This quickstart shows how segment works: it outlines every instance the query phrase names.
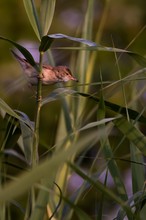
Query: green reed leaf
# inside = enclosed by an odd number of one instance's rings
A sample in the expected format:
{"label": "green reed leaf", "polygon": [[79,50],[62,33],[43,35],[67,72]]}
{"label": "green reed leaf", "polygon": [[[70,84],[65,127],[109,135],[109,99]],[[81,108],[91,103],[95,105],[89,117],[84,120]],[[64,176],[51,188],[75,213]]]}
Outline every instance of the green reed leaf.
{"label": "green reed leaf", "polygon": [[53,18],[55,10],[56,0],[42,0],[41,3],[41,18],[42,30],[42,34],[45,35],[47,34],[51,25]]}
{"label": "green reed leaf", "polygon": [[25,48],[19,44],[7,38],[0,36],[0,39],[6,41],[10,43],[18,49],[23,55],[26,59],[32,66],[36,66],[36,64],[30,52]]}
{"label": "green reed leaf", "polygon": [[103,46],[98,44],[99,45],[90,45],[82,47],[53,47],[53,49],[64,50],[78,50],[93,51],[110,52],[123,54],[125,53],[127,54],[132,58],[140,65],[144,67],[146,67],[146,58],[137,53],[130,51],[118,48],[110,47]]}
{"label": "green reed leaf", "polygon": [[32,27],[33,28],[35,33],[36,33],[36,35],[40,41],[41,31],[41,30],[38,17],[36,8],[33,0],[23,0],[23,3],[28,17]]}
{"label": "green reed leaf", "polygon": [[97,45],[95,44],[97,43],[92,42],[92,41],[81,38],[77,38],[66,35],[59,33],[55,33],[57,34],[53,34],[47,35],[42,37],[41,42],[39,49],[39,51],[44,52],[49,49],[50,46],[55,39],[65,39],[63,38],[70,40],[85,44],[85,45],[92,46],[92,47]]}
{"label": "green reed leaf", "polygon": [[143,154],[144,155],[146,156],[146,138],[142,133],[142,132],[135,127],[132,123],[127,120],[125,120],[127,119],[123,117],[121,118],[120,118],[114,121],[113,122],[120,131],[125,135],[127,139],[135,145]]}
{"label": "green reed leaf", "polygon": [[[126,108],[121,106],[114,103],[112,103],[108,101],[104,101],[105,105],[106,108],[111,110],[118,114],[118,113],[126,117],[126,112],[128,111],[130,119],[135,120],[136,120],[142,123],[146,123],[146,118],[142,115],[141,115],[136,111],[129,108]],[[99,103],[99,98],[86,93],[83,93],[77,92],[77,94],[90,99],[96,102],[97,103]]]}

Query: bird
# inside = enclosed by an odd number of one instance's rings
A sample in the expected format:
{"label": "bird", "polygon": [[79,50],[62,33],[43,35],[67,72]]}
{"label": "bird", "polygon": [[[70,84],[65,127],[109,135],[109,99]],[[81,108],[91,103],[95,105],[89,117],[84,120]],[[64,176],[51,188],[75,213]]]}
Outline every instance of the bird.
{"label": "bird", "polygon": [[[42,67],[42,78],[41,76],[42,85],[48,85],[57,83],[62,82],[67,82],[70,80],[72,80],[78,82],[77,78],[73,76],[70,70],[67,66],[54,66],[43,64]],[[34,86],[38,84],[38,81],[39,75],[36,69],[25,59],[21,57],[12,50],[11,51],[12,53],[21,66],[23,70],[25,76],[29,84],[34,85]],[[39,64],[37,63],[36,63],[37,65]]]}

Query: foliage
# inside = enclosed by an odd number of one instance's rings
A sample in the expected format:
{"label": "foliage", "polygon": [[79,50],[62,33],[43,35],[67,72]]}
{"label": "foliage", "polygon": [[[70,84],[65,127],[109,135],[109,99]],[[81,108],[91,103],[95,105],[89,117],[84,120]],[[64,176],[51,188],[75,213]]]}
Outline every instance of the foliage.
{"label": "foliage", "polygon": [[[84,22],[82,29],[82,37],[70,36],[62,33],[52,34],[48,34],[54,18],[55,8],[57,0],[44,0],[39,2],[38,9],[35,1],[22,0],[30,22],[39,42],[38,52],[40,56],[39,63],[36,63],[31,53],[23,46],[8,38],[0,36],[1,42],[4,41],[8,42],[18,49],[25,58],[37,71],[39,76],[42,70],[42,61],[44,54],[49,51],[48,55],[52,59],[52,50],[61,51],[59,50],[68,51],[73,54],[70,62],[74,70],[78,70],[80,83],[66,87],[64,84],[57,84],[49,94],[44,95],[40,77],[36,90],[35,116],[32,122],[28,116],[27,113],[11,108],[4,99],[0,99],[1,124],[0,135],[1,139],[0,164],[1,173],[0,178],[0,220],[13,219],[13,212],[17,213],[19,219],[28,219],[32,220],[47,219],[61,220],[76,219],[103,219],[104,215],[110,215],[111,209],[116,209],[114,215],[115,219],[123,219],[127,216],[128,219],[144,219],[146,211],[145,202],[146,202],[144,160],[146,153],[146,138],[141,129],[141,125],[145,127],[146,119],[144,113],[145,107],[139,108],[138,103],[139,99],[145,91],[145,86],[139,91],[139,81],[144,79],[146,61],[143,56],[128,49],[121,49],[114,47],[108,47],[100,45],[100,41],[110,5],[110,1],[105,1],[105,4],[99,28],[97,31],[95,42],[93,42],[92,29],[95,0],[91,0],[87,1],[87,5]],[[40,116],[45,108],[48,109],[53,101],[60,103],[60,113],[55,123],[57,128],[53,134],[54,141],[52,145],[46,146],[41,135],[41,123],[45,123],[45,119]],[[101,58],[106,53],[110,53],[114,56],[113,63],[113,67],[116,63],[118,78],[113,81],[104,80]],[[138,69],[134,70],[132,74],[129,70],[126,76],[121,75],[120,62],[125,55],[128,59],[132,58],[133,64],[137,60]],[[60,39],[67,41],[72,41],[75,46],[56,46],[55,43]],[[123,179],[123,174],[127,169],[130,173],[127,182]],[[130,196],[126,186],[129,181],[132,181],[131,194]],[[115,99],[113,104],[112,98],[115,94],[119,94],[120,101]],[[75,190],[72,186],[73,178],[75,178]],[[97,60],[99,67],[95,72]],[[46,131],[51,134],[51,128]],[[94,76],[98,72],[99,77]],[[112,178],[112,184],[109,182]]]}

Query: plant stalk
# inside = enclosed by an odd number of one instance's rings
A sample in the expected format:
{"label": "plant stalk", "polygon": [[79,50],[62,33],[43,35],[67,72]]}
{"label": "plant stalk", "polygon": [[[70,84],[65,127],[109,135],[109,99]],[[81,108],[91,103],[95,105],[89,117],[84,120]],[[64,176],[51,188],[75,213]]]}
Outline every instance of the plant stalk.
{"label": "plant stalk", "polygon": [[43,52],[40,52],[39,70],[38,75],[37,93],[36,96],[36,109],[35,122],[34,133],[33,144],[32,161],[32,167],[34,167],[38,164],[39,158],[38,152],[39,140],[39,132],[40,116],[41,107],[42,97],[42,64]]}
{"label": "plant stalk", "polygon": [[[34,131],[32,151],[32,168],[36,167],[39,161],[39,155],[38,151],[39,145],[39,133],[40,115],[41,108],[42,96],[42,64],[43,52],[40,52],[40,57],[38,70],[38,81],[36,95],[36,107],[35,118],[34,123],[35,121]],[[34,210],[35,206],[36,192],[35,194],[35,189],[34,185],[31,189],[31,210]]]}

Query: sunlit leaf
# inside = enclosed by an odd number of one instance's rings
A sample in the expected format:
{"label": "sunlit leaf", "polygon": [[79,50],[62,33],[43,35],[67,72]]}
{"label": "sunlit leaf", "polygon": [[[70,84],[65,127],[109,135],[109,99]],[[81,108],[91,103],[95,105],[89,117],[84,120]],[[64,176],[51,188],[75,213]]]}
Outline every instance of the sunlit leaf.
{"label": "sunlit leaf", "polygon": [[80,131],[92,128],[97,126],[102,125],[108,122],[110,122],[116,119],[116,117],[114,118],[105,118],[101,120],[93,122],[90,123],[79,129],[79,131]]}
{"label": "sunlit leaf", "polygon": [[52,22],[55,10],[56,0],[42,0],[41,3],[41,17],[42,29],[42,33],[43,31],[42,35],[46,35],[48,32]]}
{"label": "sunlit leaf", "polygon": [[23,0],[24,6],[30,22],[32,27],[34,30],[36,34],[36,35],[40,41],[41,31],[41,30],[38,18],[36,7],[33,0]]}
{"label": "sunlit leaf", "polygon": [[[93,39],[93,28],[94,12],[95,0],[89,0],[91,1],[87,1],[87,3],[86,10],[84,14],[84,18],[81,36],[84,39]],[[93,71],[89,73],[92,73],[92,74],[87,74],[87,70],[89,65],[90,57],[91,53],[88,52],[83,50],[84,51],[79,51],[79,53],[77,55],[77,61],[76,66],[77,64],[77,70],[80,74],[80,81],[84,83],[89,82],[91,82],[91,79],[93,76]],[[78,100],[76,100],[77,110],[78,108],[78,113],[82,111],[82,108],[79,103],[80,103],[80,99]],[[87,91],[87,88],[89,87],[82,87],[81,90],[83,92]],[[88,47],[90,46],[92,45],[88,45]],[[85,103],[86,103],[85,101],[84,105],[85,107]],[[79,46],[81,46],[80,44]]]}

